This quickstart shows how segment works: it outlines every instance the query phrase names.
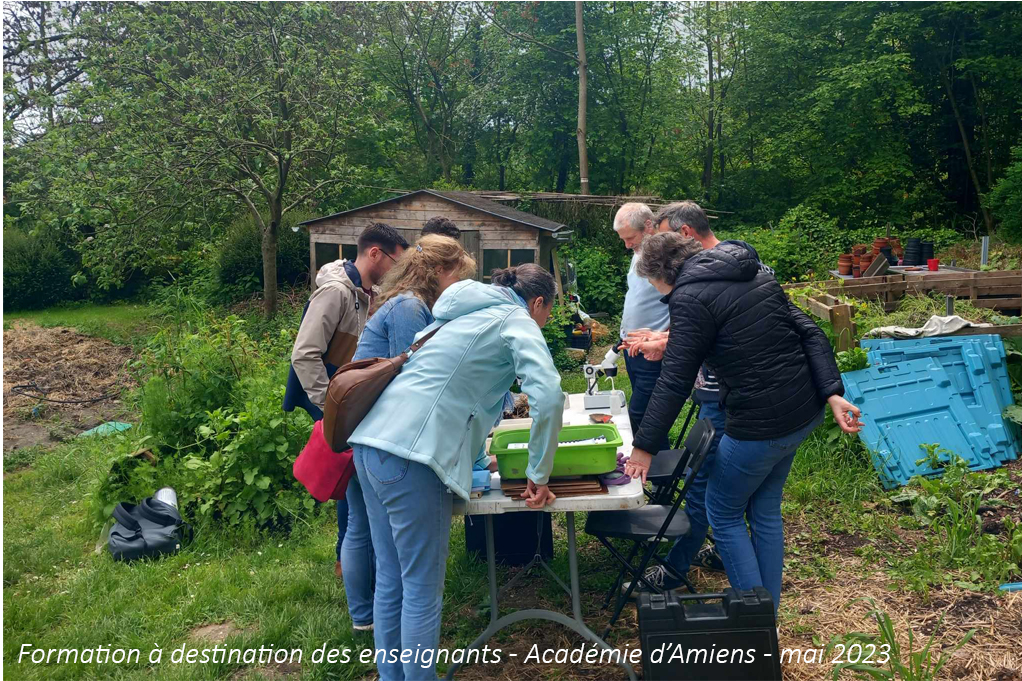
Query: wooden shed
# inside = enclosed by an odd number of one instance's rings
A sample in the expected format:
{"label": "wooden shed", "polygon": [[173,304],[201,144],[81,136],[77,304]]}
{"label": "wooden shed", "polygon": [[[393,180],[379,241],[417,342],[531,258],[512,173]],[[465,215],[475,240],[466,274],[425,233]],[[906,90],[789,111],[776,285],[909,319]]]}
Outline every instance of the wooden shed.
{"label": "wooden shed", "polygon": [[437,215],[449,218],[460,228],[462,245],[476,260],[479,266],[477,278],[487,282],[492,269],[531,262],[539,264],[554,272],[551,254],[557,243],[565,241],[570,233],[564,225],[461,191],[439,191],[424,189],[376,203],[304,222],[310,233],[310,272],[314,283],[320,266],[341,257],[353,260],[356,255],[357,239],[364,228],[375,222],[383,222],[395,228],[412,244],[417,240],[425,221]]}

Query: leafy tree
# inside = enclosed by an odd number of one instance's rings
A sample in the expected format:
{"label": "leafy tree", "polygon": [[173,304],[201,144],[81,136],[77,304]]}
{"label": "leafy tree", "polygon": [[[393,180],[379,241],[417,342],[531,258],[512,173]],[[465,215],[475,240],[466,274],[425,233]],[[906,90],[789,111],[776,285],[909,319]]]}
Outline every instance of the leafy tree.
{"label": "leafy tree", "polygon": [[249,213],[261,231],[265,313],[272,316],[276,308],[276,261],[277,235],[282,216],[340,183],[356,180],[360,169],[347,162],[345,140],[368,133],[374,127],[370,112],[375,90],[365,86],[350,56],[352,24],[344,6],[280,3],[173,3],[164,5],[117,5],[109,12],[93,14],[87,28],[92,53],[86,64],[87,82],[77,94],[78,118],[61,149],[66,160],[77,159],[66,172],[64,187],[75,208],[87,211],[96,233],[82,256],[95,267],[117,270],[126,252],[149,239],[155,224],[182,226],[183,219],[230,199]]}

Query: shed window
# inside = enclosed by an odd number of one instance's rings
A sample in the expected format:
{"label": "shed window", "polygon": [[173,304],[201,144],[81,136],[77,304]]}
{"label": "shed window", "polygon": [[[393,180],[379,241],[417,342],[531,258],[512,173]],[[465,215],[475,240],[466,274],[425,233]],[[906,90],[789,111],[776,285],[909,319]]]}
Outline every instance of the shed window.
{"label": "shed window", "polygon": [[325,265],[338,259],[339,253],[338,244],[332,243],[314,242],[316,265],[317,269],[321,268]]}
{"label": "shed window", "polygon": [[357,251],[358,253],[357,245],[353,244],[343,244],[341,247],[341,257],[346,260],[353,261],[357,258]]}
{"label": "shed window", "polygon": [[483,281],[491,282],[491,270],[505,268],[525,263],[531,263],[535,262],[535,251],[532,249],[484,249],[483,254]]}

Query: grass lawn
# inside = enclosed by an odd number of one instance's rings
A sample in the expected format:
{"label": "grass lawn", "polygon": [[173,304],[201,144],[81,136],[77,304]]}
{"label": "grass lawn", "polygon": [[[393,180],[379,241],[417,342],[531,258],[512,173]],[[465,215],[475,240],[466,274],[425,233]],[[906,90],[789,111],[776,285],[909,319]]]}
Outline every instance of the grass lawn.
{"label": "grass lawn", "polygon": [[4,313],[3,318],[5,330],[10,328],[15,321],[22,320],[45,328],[60,327],[76,328],[82,334],[100,337],[121,344],[128,344],[156,329],[155,311],[147,305],[135,303],[121,303],[112,305],[88,304],[49,308],[42,310]]}
{"label": "grass lawn", "polygon": [[[335,525],[333,504],[323,505],[319,515],[285,535],[226,530],[211,524],[197,526],[195,540],[177,555],[148,563],[114,564],[89,519],[89,498],[108,466],[113,436],[105,439],[73,439],[48,447],[37,447],[5,470],[3,490],[4,534],[4,672],[12,679],[335,679],[375,678],[374,667],[357,661],[312,663],[310,656],[319,648],[356,650],[372,645],[371,635],[353,633],[341,585],[333,576]],[[780,621],[782,647],[819,647],[852,631],[878,632],[861,597],[870,597],[893,618],[896,635],[904,647],[912,630],[917,652],[932,633],[935,651],[948,651],[973,628],[974,638],[949,661],[950,678],[1010,680],[1022,664],[1017,642],[1022,635],[1022,594],[998,594],[983,577],[969,586],[969,571],[986,569],[966,562],[953,570],[954,579],[913,589],[911,579],[926,579],[925,569],[942,572],[939,530],[912,524],[912,515],[880,488],[867,461],[852,448],[828,441],[822,427],[803,444],[788,482],[784,504],[787,539],[786,571]],[[466,646],[488,623],[485,564],[466,554],[462,520],[457,518],[452,529],[445,595],[441,647]],[[598,633],[608,617],[598,606],[615,573],[613,560],[595,540],[583,534],[584,514],[577,515],[583,616]],[[128,333],[150,315],[143,306],[90,307],[40,312],[28,318],[39,323]],[[464,668],[458,679],[552,679],[619,678],[619,671],[588,665],[526,665],[520,662],[493,666],[475,665]],[[172,663],[171,654],[178,648],[297,648],[304,652],[302,663]],[[141,650],[141,660],[133,664],[35,664],[17,661],[24,643],[38,649],[108,647]],[[557,624],[529,622],[501,632],[490,645],[524,657],[535,642],[541,649],[578,646],[582,641]],[[531,606],[565,610],[568,600],[550,579],[527,579],[502,598],[502,613]],[[1017,500],[1022,469],[989,476],[989,496]],[[636,615],[629,606],[609,642],[621,648],[638,646]],[[834,667],[824,664],[786,664],[785,679],[828,679]],[[555,515],[555,571],[567,579],[564,515]],[[715,591],[726,584],[720,575],[697,570],[692,574],[700,591]],[[575,393],[585,387],[581,374],[564,376],[564,388]],[[146,659],[155,647],[165,651],[159,664]],[[502,584],[515,574],[515,568],[498,568]],[[630,393],[627,377],[620,376],[615,385]]]}

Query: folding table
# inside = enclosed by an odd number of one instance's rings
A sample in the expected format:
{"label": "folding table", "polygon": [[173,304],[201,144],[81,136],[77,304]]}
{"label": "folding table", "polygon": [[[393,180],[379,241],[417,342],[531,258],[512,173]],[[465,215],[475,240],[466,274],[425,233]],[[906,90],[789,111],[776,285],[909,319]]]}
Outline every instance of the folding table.
{"label": "folding table", "polygon": [[[492,518],[493,514],[537,510],[529,508],[524,501],[511,499],[501,492],[499,474],[493,473],[491,480],[491,489],[480,498],[466,502],[457,497],[454,502],[454,515],[484,515],[490,602],[490,624],[467,648],[478,648],[504,627],[524,620],[543,620],[556,622],[569,628],[588,640],[605,649],[613,649],[586,626],[581,613],[575,524],[575,512],[583,511],[628,509],[642,507],[646,502],[641,483],[637,480],[618,486],[608,486],[608,494],[602,494],[560,498],[542,510],[546,512],[564,512],[566,516],[569,576],[570,587],[564,583],[541,557],[540,552],[502,589],[497,585]],[[498,595],[517,582],[537,565],[545,570],[571,597],[572,615],[544,609],[519,610],[504,616],[499,616]],[[588,414],[603,410],[584,410],[583,394],[570,395],[564,413],[564,425],[591,423]],[[626,455],[630,453],[632,437],[627,414],[623,411],[612,418],[623,438],[622,450]],[[636,677],[630,665],[620,663],[631,681],[635,681]],[[462,664],[455,664],[449,669],[446,679],[452,679]]]}

